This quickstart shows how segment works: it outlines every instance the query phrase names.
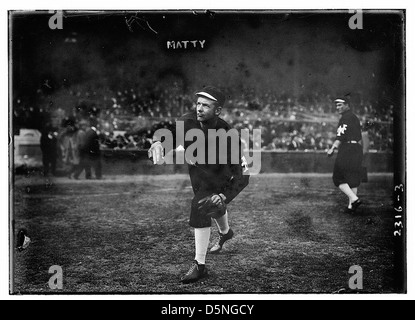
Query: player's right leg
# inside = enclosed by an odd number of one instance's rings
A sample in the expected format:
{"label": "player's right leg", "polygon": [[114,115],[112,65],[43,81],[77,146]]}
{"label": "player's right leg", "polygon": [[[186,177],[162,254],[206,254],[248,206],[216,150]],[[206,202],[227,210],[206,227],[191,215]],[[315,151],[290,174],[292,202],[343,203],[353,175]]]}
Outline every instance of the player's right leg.
{"label": "player's right leg", "polygon": [[353,192],[352,188],[350,188],[349,184],[345,183],[339,185],[339,189],[348,197],[349,201],[347,208],[352,211],[354,212],[361,203],[360,199],[357,196],[355,192]]}
{"label": "player's right leg", "polygon": [[351,189],[356,196],[357,196],[358,188],[356,187],[352,188]]}
{"label": "player's right leg", "polygon": [[[354,201],[351,203],[352,209],[352,210],[354,213],[357,209],[362,203],[362,202],[359,197],[358,199]],[[352,188],[351,188],[354,194],[357,196],[358,188],[356,187]]]}
{"label": "player's right leg", "polygon": [[221,216],[220,218],[214,219],[216,223],[219,230],[219,238],[215,244],[214,244],[210,250],[210,254],[211,253],[215,254],[220,252],[225,242],[233,238],[234,233],[232,229],[229,227],[228,216],[228,212],[226,211],[225,215]]}
{"label": "player's right leg", "polygon": [[186,274],[181,278],[181,283],[189,283],[197,281],[207,276],[207,269],[205,264],[207,252],[209,244],[211,229],[211,218],[207,216],[200,213],[198,208],[199,206],[198,201],[206,196],[207,192],[198,192],[192,200],[192,202],[189,225],[194,228],[195,246],[195,258],[190,268]]}
{"label": "player's right leg", "polygon": [[211,229],[209,226],[204,228],[194,228],[195,244],[195,259],[187,273],[181,278],[181,283],[189,283],[197,281],[207,276],[207,269],[205,265],[208,246],[210,237]]}

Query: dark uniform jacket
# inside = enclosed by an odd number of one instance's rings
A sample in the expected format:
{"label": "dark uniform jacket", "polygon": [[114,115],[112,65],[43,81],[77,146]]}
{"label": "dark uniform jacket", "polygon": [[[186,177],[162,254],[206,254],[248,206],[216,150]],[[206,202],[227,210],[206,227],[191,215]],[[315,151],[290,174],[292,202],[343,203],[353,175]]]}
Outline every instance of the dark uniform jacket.
{"label": "dark uniform jacket", "polygon": [[48,155],[57,157],[58,148],[58,145],[57,138],[51,128],[46,128],[41,131],[40,146],[42,153]]}
{"label": "dark uniform jacket", "polygon": [[359,142],[362,138],[360,122],[356,115],[350,110],[348,110],[342,114],[342,116],[339,121],[337,132],[336,140],[340,140],[343,143],[354,141]]}
{"label": "dark uniform jacket", "polygon": [[83,154],[93,158],[95,157],[99,157],[100,155],[100,148],[99,137],[97,133],[94,129],[90,128],[86,131],[84,143],[82,147],[82,150]]}
{"label": "dark uniform jacket", "polygon": [[363,157],[362,146],[358,143],[362,138],[360,122],[356,115],[350,110],[348,110],[342,114],[338,127],[336,140],[341,141],[333,172],[333,183],[337,186],[346,182],[352,188],[359,186],[361,182],[362,162]]}
{"label": "dark uniform jacket", "polygon": [[[232,146],[228,139],[227,150],[227,160],[226,164],[219,164],[219,142],[216,143],[216,160],[215,164],[208,164],[208,146],[207,132],[204,132],[205,152],[205,163],[188,163],[189,173],[193,189],[195,194],[200,192],[207,193],[223,193],[226,197],[226,203],[230,202],[249,184],[249,178],[247,165],[242,155],[241,143],[238,136],[238,146]],[[176,121],[183,121],[184,127],[183,138],[190,129],[197,129],[201,130],[201,126],[196,117],[196,112],[192,112],[184,115]],[[223,129],[227,131],[231,129],[230,125],[219,117],[216,126],[217,127],[211,129]],[[238,150],[238,163],[231,164],[231,150]],[[184,141],[184,146],[185,150],[197,140],[195,137],[193,141]],[[174,144],[176,144],[177,131],[173,131],[174,140]]]}

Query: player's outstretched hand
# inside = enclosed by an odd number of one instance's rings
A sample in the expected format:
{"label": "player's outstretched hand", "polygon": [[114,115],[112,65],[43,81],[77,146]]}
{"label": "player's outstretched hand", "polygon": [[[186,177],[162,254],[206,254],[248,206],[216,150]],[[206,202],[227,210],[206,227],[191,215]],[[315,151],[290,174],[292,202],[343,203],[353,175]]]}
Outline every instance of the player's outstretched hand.
{"label": "player's outstretched hand", "polygon": [[334,149],[333,148],[329,148],[331,149],[328,149],[327,154],[328,157],[332,157],[334,153]]}
{"label": "player's outstretched hand", "polygon": [[155,141],[151,146],[148,151],[148,157],[153,159],[153,164],[158,164],[164,159],[163,152],[163,147],[161,142],[159,141]]}

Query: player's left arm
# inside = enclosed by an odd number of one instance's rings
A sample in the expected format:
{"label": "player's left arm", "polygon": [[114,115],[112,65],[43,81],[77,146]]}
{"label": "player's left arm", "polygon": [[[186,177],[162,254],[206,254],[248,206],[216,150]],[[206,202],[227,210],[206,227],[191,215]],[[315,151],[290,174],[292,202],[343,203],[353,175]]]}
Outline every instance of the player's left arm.
{"label": "player's left arm", "polygon": [[327,154],[329,157],[333,155],[335,150],[339,148],[341,144],[341,141],[339,140],[335,140],[335,141],[332,146],[327,152]]}
{"label": "player's left arm", "polygon": [[[153,159],[153,163],[156,164],[160,163],[164,158],[169,156],[176,151],[184,151],[184,146],[179,145],[178,147],[176,144],[176,135],[179,133],[175,131],[177,126],[173,126],[170,130],[172,136],[172,140],[173,144],[172,148],[169,148],[165,145],[163,145],[164,138],[157,135],[157,130],[154,134],[152,139],[153,141],[151,146],[148,151],[148,157]],[[176,122],[180,121],[184,123],[183,124],[184,132],[179,132],[184,135],[186,131],[186,123],[183,117],[180,117]]]}
{"label": "player's left arm", "polygon": [[233,176],[230,181],[229,185],[223,193],[219,194],[221,197],[224,203],[227,204],[231,202],[249,183],[249,175],[245,175],[240,178],[240,179]]}
{"label": "player's left arm", "polygon": [[[249,171],[248,164],[243,154],[241,141],[239,139],[239,159],[240,157],[239,163],[235,164],[229,164],[229,168],[231,173],[231,176],[224,190],[220,195],[223,201],[227,204],[231,202],[249,183],[250,176]],[[231,153],[228,154],[228,159],[231,159]]]}

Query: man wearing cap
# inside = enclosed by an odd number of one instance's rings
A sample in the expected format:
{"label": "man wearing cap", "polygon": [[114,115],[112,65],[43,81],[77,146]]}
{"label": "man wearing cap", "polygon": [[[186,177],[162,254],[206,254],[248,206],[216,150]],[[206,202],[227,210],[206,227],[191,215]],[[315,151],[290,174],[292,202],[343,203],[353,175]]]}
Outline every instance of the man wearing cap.
{"label": "man wearing cap", "polygon": [[348,198],[348,205],[346,209],[346,213],[354,213],[361,204],[361,200],[358,198],[357,193],[361,180],[361,171],[363,155],[362,147],[360,143],[362,136],[360,122],[356,115],[351,111],[348,97],[335,100],[336,109],[341,116],[338,126],[336,139],[332,147],[326,152],[329,157],[333,155],[335,149],[338,149],[338,154],[335,163],[333,173],[333,182]]}
{"label": "man wearing cap", "polygon": [[84,124],[85,128],[85,138],[83,146],[82,144],[83,162],[83,168],[85,168],[85,175],[86,179],[91,179],[91,168],[93,168],[96,179],[102,179],[102,167],[100,146],[99,135],[97,128],[97,122],[96,118],[90,118],[86,121],[89,125]]}
{"label": "man wearing cap", "polygon": [[[211,230],[212,218],[214,219],[219,230],[219,238],[216,244],[210,249],[210,253],[219,253],[225,242],[231,239],[234,234],[228,223],[228,213],[225,207],[250,183],[246,163],[242,157],[239,138],[238,155],[239,163],[232,164],[229,155],[225,164],[221,164],[217,161],[213,164],[207,162],[209,151],[216,151],[216,155],[220,153],[218,144],[215,148],[209,148],[208,141],[208,129],[218,130],[223,129],[227,132],[231,129],[230,125],[219,117],[225,101],[225,95],[218,89],[210,85],[195,93],[197,99],[196,110],[182,116],[178,121],[182,121],[184,130],[180,134],[185,135],[190,129],[199,129],[202,133],[206,148],[204,164],[191,161],[187,161],[191,183],[194,193],[194,197],[192,201],[189,223],[194,229],[195,243],[195,258],[189,270],[181,279],[181,283],[188,283],[197,281],[207,276],[207,270],[205,262],[208,249]],[[153,159],[154,164],[158,163],[163,157],[163,148],[160,137],[154,136],[154,141],[149,151],[149,157]],[[214,216],[203,214],[201,208],[202,199],[208,198],[217,211]],[[194,141],[185,141],[184,146],[176,146],[176,149],[188,148]],[[231,147],[228,142],[227,147],[228,156]],[[174,136],[180,132],[173,132]],[[170,150],[164,150],[166,154]]]}

